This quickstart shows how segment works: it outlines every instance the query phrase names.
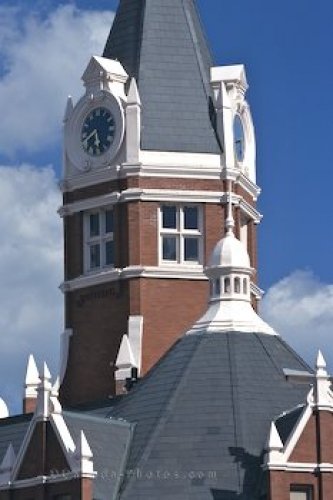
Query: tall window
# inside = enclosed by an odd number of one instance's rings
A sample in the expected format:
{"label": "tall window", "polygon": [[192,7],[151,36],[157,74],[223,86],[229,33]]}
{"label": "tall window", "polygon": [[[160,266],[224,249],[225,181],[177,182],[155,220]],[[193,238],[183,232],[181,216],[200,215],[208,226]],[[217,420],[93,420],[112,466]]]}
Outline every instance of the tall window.
{"label": "tall window", "polygon": [[97,271],[104,268],[114,266],[114,220],[113,209],[109,208],[87,212],[84,216],[84,249],[85,271],[90,272]]}
{"label": "tall window", "polygon": [[183,264],[197,264],[202,263],[202,215],[200,206],[190,205],[181,206],[177,205],[165,205],[160,208],[160,261],[165,262]]}
{"label": "tall window", "polygon": [[313,500],[313,489],[311,485],[302,486],[294,485],[296,486],[291,486],[290,491],[290,500]]}

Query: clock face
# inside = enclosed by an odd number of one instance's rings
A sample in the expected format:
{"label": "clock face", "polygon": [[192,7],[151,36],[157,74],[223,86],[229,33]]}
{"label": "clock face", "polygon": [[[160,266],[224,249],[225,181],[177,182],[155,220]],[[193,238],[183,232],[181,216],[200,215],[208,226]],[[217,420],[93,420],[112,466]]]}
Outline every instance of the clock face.
{"label": "clock face", "polygon": [[100,156],[107,152],[113,143],[115,137],[116,127],[114,118],[110,111],[103,107],[99,107],[92,110],[85,119],[81,132],[81,143],[85,152],[91,156],[96,157]]}
{"label": "clock face", "polygon": [[245,147],[245,137],[243,124],[240,117],[237,114],[234,120],[234,143],[236,159],[240,162],[244,161]]}

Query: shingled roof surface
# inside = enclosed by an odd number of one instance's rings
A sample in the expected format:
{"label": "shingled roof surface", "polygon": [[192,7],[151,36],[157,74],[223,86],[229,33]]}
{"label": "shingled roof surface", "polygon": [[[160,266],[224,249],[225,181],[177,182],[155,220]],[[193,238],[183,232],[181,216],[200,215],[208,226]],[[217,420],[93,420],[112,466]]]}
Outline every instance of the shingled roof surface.
{"label": "shingled roof surface", "polygon": [[110,412],[109,416],[121,418],[136,424],[127,464],[127,470],[137,471],[132,477],[125,474],[120,496],[121,500],[144,499],[203,500],[260,499],[265,487],[260,467],[271,421],[283,412],[304,401],[309,386],[293,384],[284,377],[283,369],[308,370],[308,366],[278,337],[253,333],[217,333],[189,336],[179,340],[147,376],[126,396],[120,399]]}
{"label": "shingled roof surface", "polygon": [[211,110],[210,69],[213,63],[194,0],[121,0],[104,52],[103,57],[119,60],[130,76],[136,78],[142,103],[142,148],[146,150],[210,153],[219,154],[220,149],[212,123]]}
{"label": "shingled roof surface", "polygon": [[10,443],[11,445],[12,443],[16,456],[20,448],[32,418],[32,414],[28,414],[24,415],[16,416],[0,420],[0,465],[4,457]]}
{"label": "shingled roof surface", "polygon": [[115,498],[123,472],[125,468],[127,456],[132,435],[132,425],[125,422],[91,416],[90,415],[71,412],[64,412],[63,416],[73,439],[77,440],[81,430],[83,430],[93,453],[94,466],[94,470],[97,474],[94,483],[94,498],[101,500]]}

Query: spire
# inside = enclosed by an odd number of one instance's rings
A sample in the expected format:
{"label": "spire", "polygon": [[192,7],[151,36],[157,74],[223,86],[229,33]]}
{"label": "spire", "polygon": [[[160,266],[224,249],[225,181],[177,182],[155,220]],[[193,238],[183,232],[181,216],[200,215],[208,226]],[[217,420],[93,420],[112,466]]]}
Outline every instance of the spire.
{"label": "spire", "polygon": [[[142,102],[142,132],[141,141],[142,149],[148,150],[208,153],[220,154],[221,150],[212,123],[211,108],[210,104],[212,96],[210,81],[210,69],[213,65],[212,59],[198,13],[195,0],[177,0],[169,3],[164,0],[121,0],[102,57],[120,61],[130,78],[136,78]],[[159,28],[163,22],[163,31]],[[181,51],[176,51],[179,45]]]}
{"label": "spire", "polygon": [[227,234],[217,243],[205,272],[210,281],[210,302],[207,312],[197,322],[187,334],[202,332],[226,332],[235,331],[240,332],[276,334],[272,328],[262,320],[254,310],[251,301],[251,278],[253,271],[251,267],[249,256],[245,247],[234,235],[234,221],[232,207],[232,183],[230,180],[228,196],[227,215],[225,225]]}

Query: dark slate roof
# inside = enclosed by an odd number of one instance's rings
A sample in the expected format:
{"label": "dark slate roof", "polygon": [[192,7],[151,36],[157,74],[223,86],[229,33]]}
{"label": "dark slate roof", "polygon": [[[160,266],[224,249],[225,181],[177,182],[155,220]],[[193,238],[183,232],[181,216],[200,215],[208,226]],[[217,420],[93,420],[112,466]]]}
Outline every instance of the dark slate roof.
{"label": "dark slate roof", "polygon": [[281,439],[284,445],[289,437],[292,431],[295,427],[300,417],[304,410],[305,406],[303,403],[303,405],[299,405],[295,408],[289,411],[284,413],[276,419],[275,423]]}
{"label": "dark slate roof", "polygon": [[214,119],[211,103],[210,68],[213,64],[211,56],[195,4],[195,0],[121,0],[104,52],[102,56],[120,61],[130,76],[137,79],[142,105],[142,148],[148,150],[212,153],[217,154],[221,152],[212,123]]}
{"label": "dark slate roof", "polygon": [[25,435],[29,426],[33,414],[27,414],[25,415],[16,416],[1,420],[0,421],[0,464],[1,464],[10,443],[12,444],[15,452],[17,456],[17,454],[23,441]]}
{"label": "dark slate roof", "polygon": [[94,470],[98,473],[94,482],[94,498],[97,500],[110,500],[116,497],[117,492],[122,476],[125,467],[133,430],[133,425],[117,420],[101,418],[84,414],[69,412],[64,412],[63,415],[74,441],[78,439],[81,430],[83,430],[93,453]]}
{"label": "dark slate roof", "polygon": [[278,337],[253,333],[217,333],[184,337],[178,341],[144,379],[136,385],[132,391],[117,402],[109,414],[114,418],[123,418],[136,424],[126,469],[138,471],[134,477],[125,476],[120,495],[121,500],[160,499],[187,500],[230,499],[258,500],[265,488],[260,467],[271,421],[283,412],[303,402],[308,389],[307,385],[296,385],[286,379],[282,369],[309,370],[308,366]]}

